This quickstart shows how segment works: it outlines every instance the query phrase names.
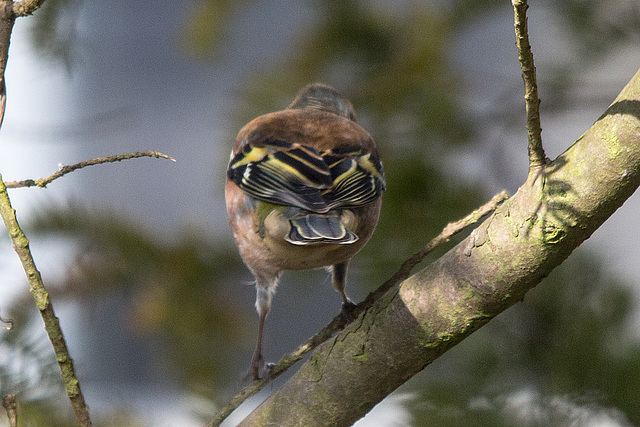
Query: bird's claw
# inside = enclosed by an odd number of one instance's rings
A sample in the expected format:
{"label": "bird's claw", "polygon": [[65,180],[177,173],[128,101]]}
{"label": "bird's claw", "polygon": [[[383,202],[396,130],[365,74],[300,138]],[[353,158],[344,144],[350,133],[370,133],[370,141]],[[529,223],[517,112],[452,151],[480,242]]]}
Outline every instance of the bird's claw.
{"label": "bird's claw", "polygon": [[355,314],[356,304],[349,300],[345,301],[347,302],[343,302],[342,307],[340,314],[340,315],[345,321],[349,323],[355,320],[356,318]]}
{"label": "bird's claw", "polygon": [[255,381],[262,379],[269,378],[271,370],[275,364],[266,362],[265,361],[261,354],[253,357],[251,364],[250,369],[244,379],[249,379],[251,378]]}

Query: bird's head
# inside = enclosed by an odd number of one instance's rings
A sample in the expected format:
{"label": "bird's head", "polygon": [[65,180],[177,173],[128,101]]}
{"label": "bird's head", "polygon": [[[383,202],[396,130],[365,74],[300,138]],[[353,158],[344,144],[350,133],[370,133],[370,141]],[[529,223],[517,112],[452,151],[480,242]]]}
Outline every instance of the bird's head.
{"label": "bird's head", "polygon": [[347,99],[330,86],[319,83],[313,83],[302,88],[297,94],[294,100],[288,107],[288,109],[313,109],[333,113],[355,121],[355,115],[353,107],[348,99]]}

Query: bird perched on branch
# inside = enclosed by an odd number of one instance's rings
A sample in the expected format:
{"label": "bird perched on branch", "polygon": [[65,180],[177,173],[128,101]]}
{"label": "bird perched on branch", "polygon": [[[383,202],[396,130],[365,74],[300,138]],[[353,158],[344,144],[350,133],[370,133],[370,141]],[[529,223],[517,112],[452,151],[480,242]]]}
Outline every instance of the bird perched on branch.
{"label": "bird perched on branch", "polygon": [[225,193],[229,222],[242,259],[255,277],[257,291],[256,308],[259,315],[258,339],[250,370],[255,380],[268,375],[268,366],[264,361],[261,350],[264,324],[270,310],[272,298],[283,270],[303,270],[325,267],[331,267],[333,286],[342,296],[342,311],[346,316],[355,306],[345,294],[347,263],[370,239],[377,224],[381,206],[381,196],[385,188],[385,179],[376,144],[371,135],[356,123],[352,104],[331,87],[321,84],[311,84],[301,90],[287,109],[257,117],[239,131],[228,167]]}

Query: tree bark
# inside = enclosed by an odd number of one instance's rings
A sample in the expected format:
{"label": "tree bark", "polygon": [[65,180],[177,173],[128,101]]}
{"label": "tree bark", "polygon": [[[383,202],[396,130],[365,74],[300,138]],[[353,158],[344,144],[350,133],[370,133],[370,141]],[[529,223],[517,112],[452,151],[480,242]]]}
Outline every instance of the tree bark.
{"label": "tree bark", "polygon": [[399,386],[505,309],[519,301],[601,225],[640,185],[640,70],[595,124],[564,153],[548,164],[532,168],[524,185],[463,241],[439,259],[395,287],[343,331],[323,344],[296,374],[246,418],[240,425],[321,425],[344,426],[352,424]]}

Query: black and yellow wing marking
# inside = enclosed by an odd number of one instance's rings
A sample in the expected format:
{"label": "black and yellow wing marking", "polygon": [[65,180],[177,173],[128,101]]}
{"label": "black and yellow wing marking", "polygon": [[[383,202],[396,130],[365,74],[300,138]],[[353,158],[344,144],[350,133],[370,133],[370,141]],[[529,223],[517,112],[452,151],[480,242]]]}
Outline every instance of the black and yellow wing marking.
{"label": "black and yellow wing marking", "polygon": [[332,178],[332,187],[323,194],[330,208],[353,208],[363,206],[372,202],[381,196],[386,187],[385,179],[382,164],[378,157],[371,153],[363,153],[360,149],[352,147],[325,151],[322,156],[329,166]]}
{"label": "black and yellow wing marking", "polygon": [[278,140],[273,140],[257,145],[245,145],[242,151],[231,159],[226,175],[247,193],[257,199],[277,204],[294,206],[307,210],[317,212],[327,212],[329,208],[322,195],[322,191],[330,188],[332,183],[331,173],[328,166],[318,152],[313,148],[297,144],[292,144]]}
{"label": "black and yellow wing marking", "polygon": [[351,208],[367,205],[381,195],[385,188],[384,174],[380,160],[370,153],[363,153],[358,147],[329,150],[320,153],[312,147],[299,144],[292,144],[279,140],[270,140],[259,145],[245,145],[242,150],[231,159],[226,175],[248,194],[257,199],[281,205],[295,206],[312,212],[323,213],[335,208]]}

